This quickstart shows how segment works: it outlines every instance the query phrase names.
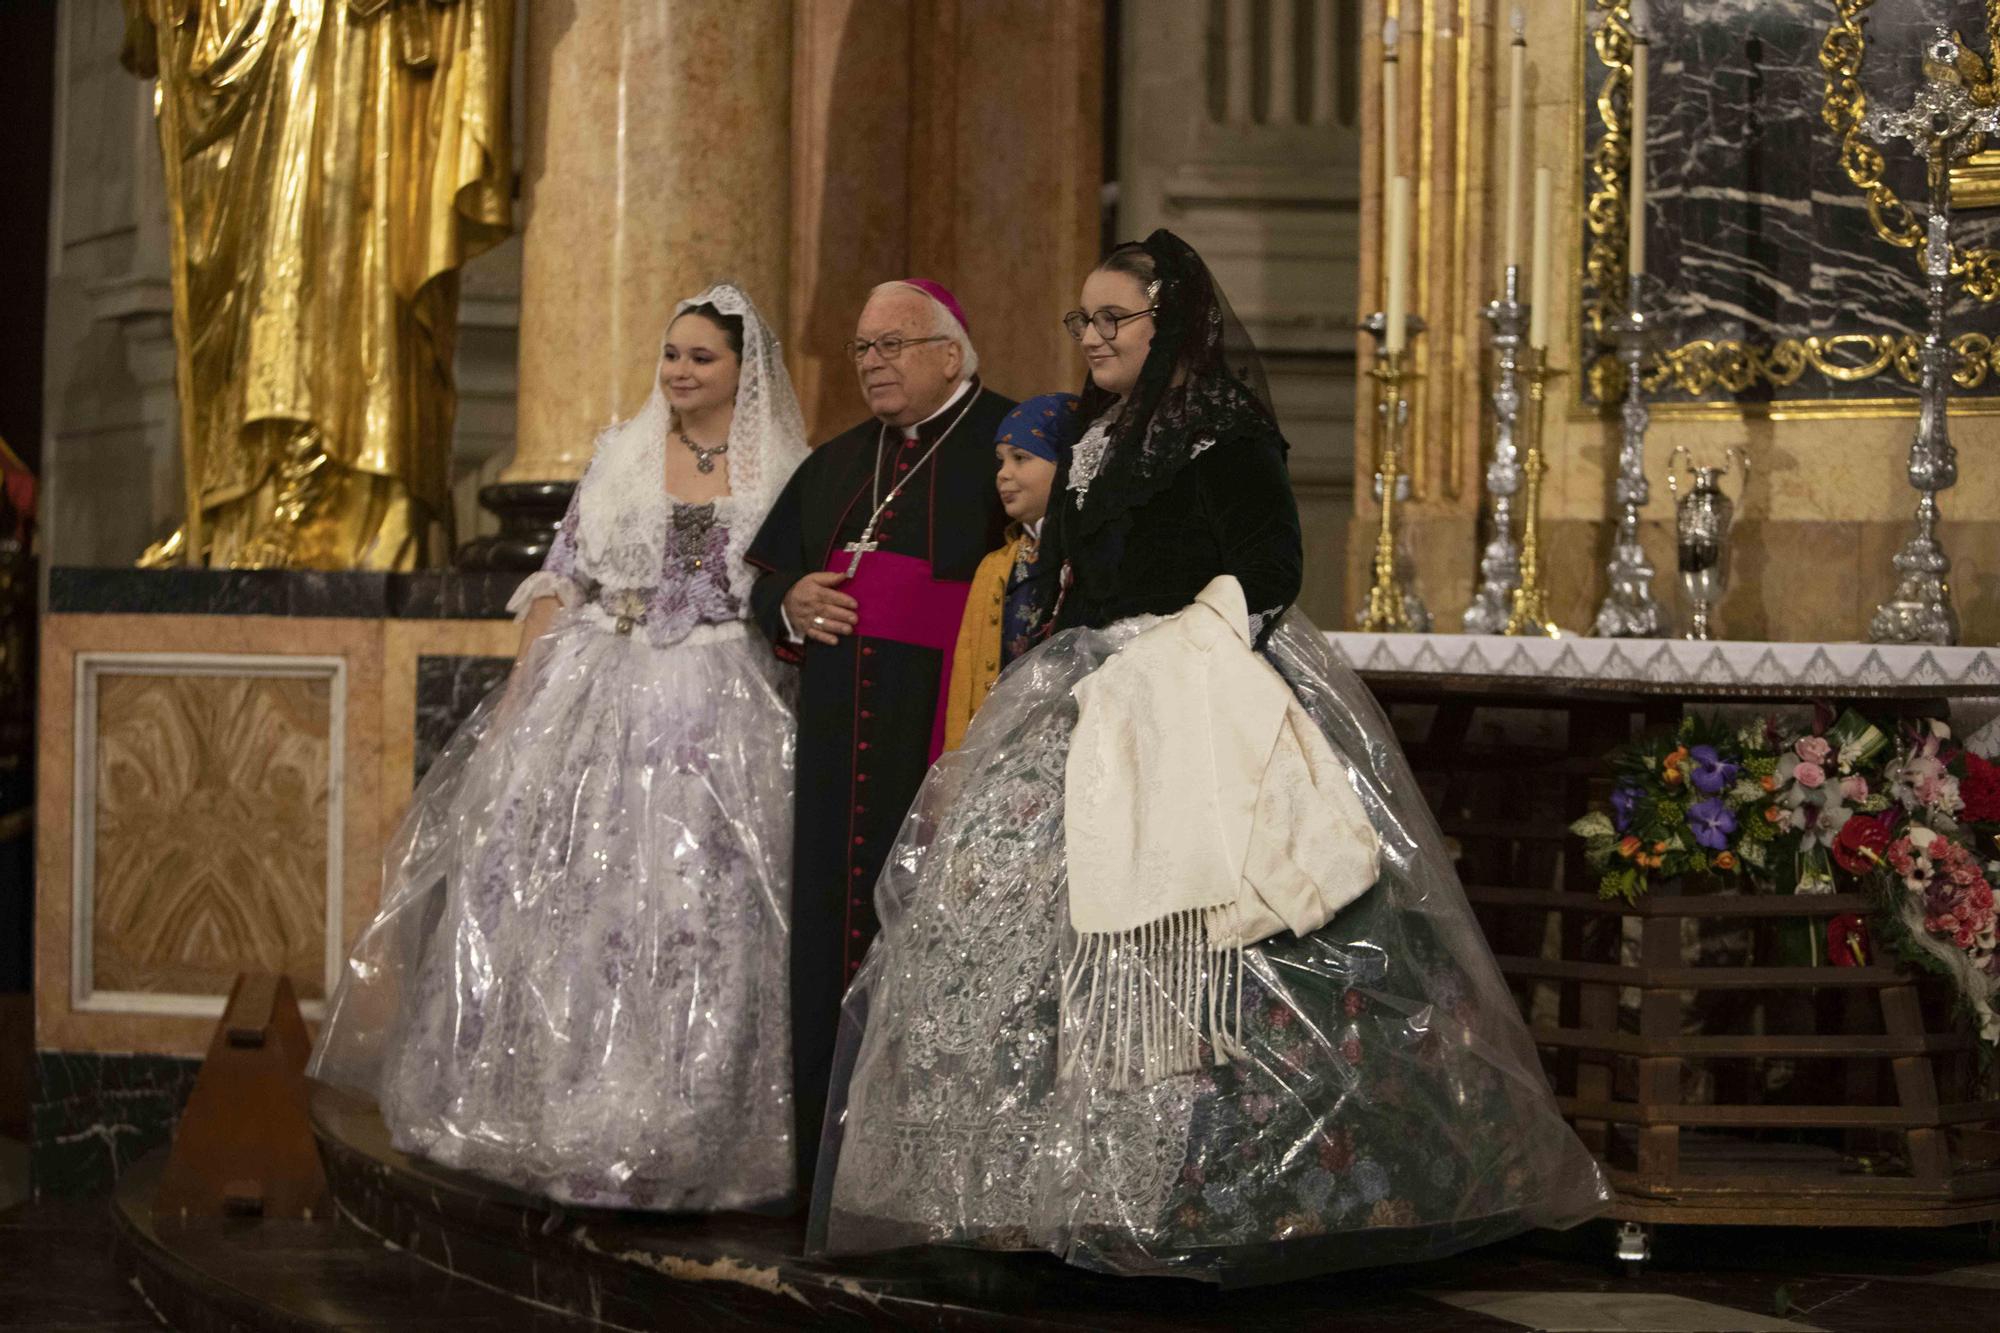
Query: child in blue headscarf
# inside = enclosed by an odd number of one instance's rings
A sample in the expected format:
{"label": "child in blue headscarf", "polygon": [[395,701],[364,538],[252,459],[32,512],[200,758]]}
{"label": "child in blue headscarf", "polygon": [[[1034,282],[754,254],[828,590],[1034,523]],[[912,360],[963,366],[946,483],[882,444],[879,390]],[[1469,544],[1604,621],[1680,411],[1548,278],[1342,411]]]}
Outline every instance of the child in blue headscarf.
{"label": "child in blue headscarf", "polygon": [[996,436],[997,486],[1009,522],[1004,545],[986,556],[974,574],[952,662],[947,700],[945,747],[955,748],[1003,669],[1044,637],[1054,591],[1040,560],[1041,531],[1061,450],[1073,443],[1078,432],[1079,398],[1068,393],[1038,395],[1019,404],[1004,420]]}

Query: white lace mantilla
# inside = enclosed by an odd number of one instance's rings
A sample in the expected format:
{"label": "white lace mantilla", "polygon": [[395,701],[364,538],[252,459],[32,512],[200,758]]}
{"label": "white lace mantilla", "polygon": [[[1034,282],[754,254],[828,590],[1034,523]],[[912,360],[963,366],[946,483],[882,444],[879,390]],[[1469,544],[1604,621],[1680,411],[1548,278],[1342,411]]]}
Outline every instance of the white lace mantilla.
{"label": "white lace mantilla", "polygon": [[[730,494],[702,504],[679,503],[663,489],[672,415],[658,381],[640,412],[602,432],[544,568],[521,584],[509,607],[523,613],[536,597],[553,596],[605,628],[626,632],[643,620],[656,643],[685,634],[689,621],[716,621],[725,615],[746,614],[755,572],[743,557],[777,494],[806,455],[801,414],[777,341],[745,293],[725,282],[677,305],[675,317],[695,306],[710,306],[742,321],[741,369],[726,449]],[[724,584],[719,598],[706,584]]]}

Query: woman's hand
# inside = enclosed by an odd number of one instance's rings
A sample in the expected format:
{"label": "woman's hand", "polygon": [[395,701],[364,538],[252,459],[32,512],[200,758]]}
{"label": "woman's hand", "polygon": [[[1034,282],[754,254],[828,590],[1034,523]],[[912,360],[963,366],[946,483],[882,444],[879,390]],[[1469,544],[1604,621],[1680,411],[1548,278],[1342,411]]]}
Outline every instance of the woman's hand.
{"label": "woman's hand", "polygon": [[837,571],[820,571],[806,574],[793,585],[783,599],[784,614],[793,631],[822,644],[836,645],[840,637],[854,632],[858,623],[858,604],[854,598],[837,590],[847,576]]}
{"label": "woman's hand", "polygon": [[523,660],[533,643],[548,632],[561,606],[561,600],[554,596],[542,596],[534,599],[521,621],[521,633],[516,656],[517,665]]}
{"label": "woman's hand", "polygon": [[535,598],[521,621],[521,634],[514,665],[503,687],[495,709],[495,726],[503,726],[510,722],[520,708],[527,690],[525,664],[536,643],[547,634],[561,608],[561,601],[553,595]]}

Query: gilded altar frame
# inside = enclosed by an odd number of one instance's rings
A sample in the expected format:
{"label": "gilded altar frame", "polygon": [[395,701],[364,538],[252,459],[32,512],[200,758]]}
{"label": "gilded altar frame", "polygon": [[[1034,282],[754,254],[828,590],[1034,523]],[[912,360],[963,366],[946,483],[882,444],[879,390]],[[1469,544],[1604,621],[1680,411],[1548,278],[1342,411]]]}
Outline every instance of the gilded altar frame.
{"label": "gilded altar frame", "polygon": [[[1624,371],[1610,351],[1592,348],[1593,330],[1624,304],[1626,221],[1624,90],[1630,86],[1630,0],[1574,0],[1571,159],[1583,176],[1585,234],[1582,264],[1577,273],[1579,363],[1587,368],[1570,403],[1572,418],[1595,418],[1621,396]],[[1662,351],[1646,376],[1649,388],[1677,388],[1700,398],[1714,392],[1739,393],[1760,383],[1786,389],[1812,371],[1841,383],[1858,383],[1892,373],[1913,386],[1920,380],[1916,337],[1841,328],[1826,334],[1771,343],[1697,339]],[[1869,216],[1880,239],[1917,256],[1922,226],[1880,177],[1882,157],[1859,131],[1865,99],[1854,94],[1868,45],[1859,21],[1877,0],[1832,0],[1831,20],[1818,55],[1826,80],[1820,108],[1822,123],[1843,133],[1843,166],[1854,187],[1869,195]],[[1755,417],[1770,420],[1914,417],[1918,406],[1915,395],[1905,398],[1793,398],[1768,401],[1651,401],[1654,417],[1699,419]],[[2000,340],[1980,332],[1960,332],[1950,340],[1962,357],[1954,381],[1965,390],[2000,381]],[[2000,203],[2000,151],[1987,149],[1953,172],[1953,192],[1971,208]],[[1976,300],[2000,305],[2000,248],[1955,249],[1954,276]],[[1988,47],[1993,59],[1974,86],[1981,99],[2000,97],[2000,0],[1986,0]],[[1954,413],[2000,416],[2000,394],[1954,400]],[[1593,155],[1585,126],[1593,115],[1604,136]],[[1605,70],[1602,82],[1592,87],[1593,68]],[[1604,17],[1593,33],[1592,15]]]}

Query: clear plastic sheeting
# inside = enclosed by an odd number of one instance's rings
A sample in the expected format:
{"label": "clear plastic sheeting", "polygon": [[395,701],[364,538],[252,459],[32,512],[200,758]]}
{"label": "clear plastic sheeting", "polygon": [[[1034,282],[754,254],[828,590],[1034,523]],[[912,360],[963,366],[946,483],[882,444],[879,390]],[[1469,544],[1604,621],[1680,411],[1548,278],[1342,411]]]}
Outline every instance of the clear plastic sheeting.
{"label": "clear plastic sheeting", "polygon": [[428,773],[388,854],[382,911],[359,939],[312,1061],[312,1076],[376,1098],[397,1147],[570,1203],[675,1210],[737,1207],[774,1200],[795,1188],[786,985],[794,727],[788,676],[746,622],[701,626],[667,649],[601,630],[564,611],[501,689],[479,707]]}
{"label": "clear plastic sheeting", "polygon": [[877,888],[883,931],[848,996],[812,1216],[810,1249],[835,1254],[935,1243],[1052,1251],[1081,1266],[1127,1274],[1167,1273],[1238,1283],[1445,1255],[1535,1227],[1567,1227],[1596,1213],[1607,1199],[1599,1168],[1560,1115],[1532,1043],[1443,851],[1443,841],[1378,705],[1300,614],[1290,612],[1264,651],[1341,755],[1383,846],[1379,883],[1308,938],[1282,934],[1245,951],[1241,1056],[1229,1063],[1120,1089],[1103,1067],[1058,1058],[1060,964],[1072,951],[1062,854],[1064,770],[1077,707],[1070,689],[1151,621],[1064,632],[1011,667],[975,719],[963,748],[944,756],[928,778]]}

